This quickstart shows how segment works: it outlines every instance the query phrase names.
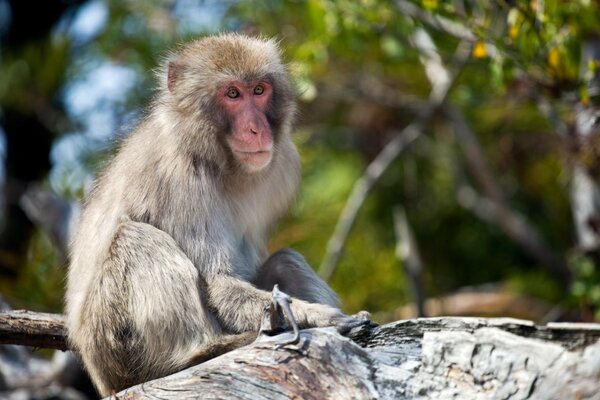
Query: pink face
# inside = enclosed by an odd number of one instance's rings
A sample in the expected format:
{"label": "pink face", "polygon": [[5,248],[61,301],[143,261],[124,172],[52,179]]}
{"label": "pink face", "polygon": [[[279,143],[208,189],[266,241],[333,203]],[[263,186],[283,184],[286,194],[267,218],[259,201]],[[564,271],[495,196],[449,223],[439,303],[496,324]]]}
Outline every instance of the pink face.
{"label": "pink face", "polygon": [[256,81],[249,83],[234,81],[225,85],[218,90],[218,100],[225,110],[231,122],[231,134],[227,136],[227,141],[236,159],[250,171],[259,171],[268,165],[271,161],[273,149],[273,133],[266,117],[266,113],[273,90],[272,85],[265,81]]}

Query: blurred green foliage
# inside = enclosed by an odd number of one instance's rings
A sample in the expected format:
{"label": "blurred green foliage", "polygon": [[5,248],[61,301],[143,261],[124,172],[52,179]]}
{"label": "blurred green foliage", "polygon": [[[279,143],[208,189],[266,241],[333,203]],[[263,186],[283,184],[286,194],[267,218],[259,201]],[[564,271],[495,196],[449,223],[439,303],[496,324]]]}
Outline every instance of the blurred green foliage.
{"label": "blurred green foliage", "polygon": [[572,265],[577,277],[572,287],[572,293],[575,299],[587,310],[593,310],[593,315],[591,315],[595,320],[600,321],[600,272],[597,265],[590,258],[582,256],[578,256],[572,258]]}
{"label": "blurred green foliage", "polygon": [[[426,22],[422,15],[439,17],[470,31],[472,51],[449,96],[449,101],[464,113],[511,208],[519,212],[538,232],[549,248],[571,259],[576,280],[571,291],[565,291],[534,258],[503,233],[499,226],[482,221],[457,202],[457,192],[464,184],[478,188],[448,121],[439,116],[432,120],[424,136],[399,157],[386,172],[364,203],[331,284],[341,296],[346,310],[391,311],[410,301],[405,275],[395,253],[392,208],[400,203],[405,208],[423,259],[427,295],[442,295],[464,286],[506,281],[515,292],[525,293],[564,305],[582,304],[595,310],[600,309],[598,263],[578,255],[569,198],[570,164],[579,157],[535,103],[540,96],[552,103],[565,124],[572,125],[577,106],[593,106],[595,94],[589,91],[589,82],[599,64],[592,62],[580,68],[581,44],[598,33],[600,14],[597,1],[538,0],[510,2],[501,0],[407,1],[368,0],[228,1],[217,6],[210,2],[193,5],[183,1],[104,1],[109,18],[98,34],[84,44],[70,44],[64,31],[48,35],[48,52],[23,50],[16,61],[6,52],[0,63],[0,73],[11,78],[0,80],[0,108],[12,103],[27,104],[31,91],[61,98],[52,69],[60,69],[69,83],[79,82],[92,67],[109,61],[135,70],[139,82],[114,109],[117,121],[125,123],[129,115],[147,104],[154,84],[151,71],[168,48],[175,43],[216,30],[236,30],[278,38],[298,88],[300,102],[299,127],[296,137],[303,159],[303,189],[298,201],[277,229],[271,244],[273,249],[288,245],[301,251],[313,266],[319,266],[341,211],[357,179],[395,133],[412,121],[425,103],[431,87],[418,50],[414,46],[414,32],[424,29],[436,45],[435,50],[448,69],[457,69],[452,60],[461,40],[444,29]],[[30,241],[27,266],[14,281],[6,280],[0,287],[13,300],[37,309],[60,309],[60,272],[50,267],[57,262],[45,236],[37,234]],[[82,194],[86,181],[109,151],[106,142],[91,139],[78,150],[78,176],[66,168],[47,183],[67,195]],[[174,12],[179,3],[211,13],[220,20],[210,26],[198,26]],[[69,125],[57,125],[57,137],[80,129],[85,137],[84,123],[73,118]],[[401,10],[405,4],[423,14],[410,15]]]}
{"label": "blurred green foliage", "polygon": [[45,312],[56,312],[62,310],[64,293],[65,275],[65,265],[61,265],[58,255],[53,244],[45,234],[36,231],[31,238],[26,255],[26,263],[15,279],[0,279],[0,293],[8,298],[12,307],[16,309],[26,309]]}

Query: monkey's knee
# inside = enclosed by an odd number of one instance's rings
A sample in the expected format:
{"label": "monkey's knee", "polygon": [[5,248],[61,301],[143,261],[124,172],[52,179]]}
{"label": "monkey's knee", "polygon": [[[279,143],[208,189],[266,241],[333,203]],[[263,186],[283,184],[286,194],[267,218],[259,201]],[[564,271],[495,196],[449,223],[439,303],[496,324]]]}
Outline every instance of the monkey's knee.
{"label": "monkey's knee", "polygon": [[284,248],[274,253],[266,260],[261,269],[268,270],[275,269],[278,274],[291,273],[290,269],[299,270],[306,270],[312,272],[312,269],[303,256],[298,252],[289,248]]}
{"label": "monkey's knee", "polygon": [[284,286],[290,275],[295,276],[304,271],[305,269],[310,270],[310,267],[302,255],[294,250],[288,248],[284,248],[272,254],[263,264],[258,270],[256,278],[254,282],[256,286],[264,290],[270,291],[275,284],[280,284],[280,289],[289,294],[293,294],[286,291]]}
{"label": "monkey's knee", "polygon": [[274,285],[278,284],[280,290],[294,297],[314,303],[319,303],[334,306],[338,306],[339,302],[337,296],[322,279],[320,279],[300,253],[288,248],[284,248],[272,254],[260,268],[254,283],[258,287],[264,290],[272,290]]}

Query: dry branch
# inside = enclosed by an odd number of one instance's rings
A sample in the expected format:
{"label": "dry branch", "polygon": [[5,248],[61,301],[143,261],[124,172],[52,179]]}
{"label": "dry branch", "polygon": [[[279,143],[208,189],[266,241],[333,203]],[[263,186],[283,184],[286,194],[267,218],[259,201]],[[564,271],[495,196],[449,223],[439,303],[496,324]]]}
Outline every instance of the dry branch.
{"label": "dry branch", "polygon": [[399,11],[404,15],[414,18],[463,41],[472,43],[478,40],[471,30],[461,24],[451,20],[429,12],[406,0],[396,0],[395,3]]}
{"label": "dry branch", "polygon": [[48,348],[62,350],[68,350],[66,335],[66,331],[64,323],[64,316],[57,314],[39,313],[22,310],[6,312],[0,313],[0,344],[11,344],[22,345],[41,348]]}
{"label": "dry branch", "polygon": [[426,294],[423,282],[423,267],[417,244],[404,209],[398,205],[393,211],[393,218],[396,241],[396,255],[402,263],[407,279],[409,283],[411,296],[416,307],[416,317],[422,317],[427,316],[425,309]]}
{"label": "dry branch", "polygon": [[384,148],[375,159],[367,168],[363,176],[356,182],[336,225],[334,232],[327,244],[327,250],[319,270],[319,274],[325,281],[329,281],[334,272],[348,237],[358,214],[368,194],[389,166],[408,145],[418,138],[424,128],[426,122],[437,108],[429,107],[420,117],[397,134]]}
{"label": "dry branch", "polygon": [[[345,244],[359,212],[367,196],[389,166],[406,148],[420,136],[438,110],[444,103],[450,91],[456,82],[462,68],[470,53],[470,47],[460,45],[457,50],[453,62],[457,68],[453,74],[447,73],[448,79],[441,81],[432,81],[432,87],[429,98],[429,104],[423,108],[415,120],[399,132],[395,134],[393,138],[367,167],[365,173],[357,180],[349,197],[338,219],[334,232],[328,242],[325,256],[319,268],[319,274],[325,281],[329,281],[334,272],[343,251]],[[431,48],[423,49],[423,63],[434,63],[438,69],[441,65],[441,60],[437,58],[432,58]],[[415,46],[421,45],[420,41],[416,41]]]}

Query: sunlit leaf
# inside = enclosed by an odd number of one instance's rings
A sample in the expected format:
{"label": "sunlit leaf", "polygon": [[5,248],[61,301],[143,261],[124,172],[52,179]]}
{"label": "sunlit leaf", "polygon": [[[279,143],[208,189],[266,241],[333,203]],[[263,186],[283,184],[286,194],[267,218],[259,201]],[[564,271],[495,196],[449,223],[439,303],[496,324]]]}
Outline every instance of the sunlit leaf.
{"label": "sunlit leaf", "polygon": [[439,5],[439,1],[437,0],[422,0],[423,7],[429,10],[433,10],[437,9]]}
{"label": "sunlit leaf", "polygon": [[551,67],[558,70],[561,66],[562,52],[559,48],[555,47],[549,51],[548,56],[548,62]]}
{"label": "sunlit leaf", "polygon": [[473,47],[472,53],[475,58],[483,58],[487,56],[488,55],[486,45],[483,41],[477,41]]}

